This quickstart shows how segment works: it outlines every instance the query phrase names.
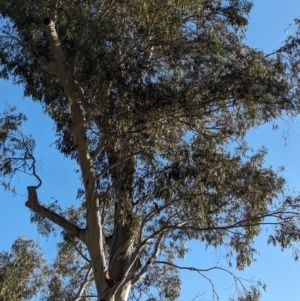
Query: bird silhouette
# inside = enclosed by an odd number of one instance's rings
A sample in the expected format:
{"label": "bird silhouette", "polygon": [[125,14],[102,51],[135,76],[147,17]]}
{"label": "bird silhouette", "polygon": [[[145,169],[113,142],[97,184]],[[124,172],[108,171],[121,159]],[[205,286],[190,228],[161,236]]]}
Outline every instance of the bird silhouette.
{"label": "bird silhouette", "polygon": [[155,210],[157,211],[158,214],[159,212],[159,207],[157,203],[155,202],[153,202]]}

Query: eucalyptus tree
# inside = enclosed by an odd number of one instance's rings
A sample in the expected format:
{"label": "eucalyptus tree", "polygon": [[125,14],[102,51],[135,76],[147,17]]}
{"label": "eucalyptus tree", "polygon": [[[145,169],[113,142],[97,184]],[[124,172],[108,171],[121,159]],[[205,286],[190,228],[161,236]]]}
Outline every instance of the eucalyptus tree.
{"label": "eucalyptus tree", "polygon": [[[21,131],[21,125],[26,117],[9,107],[1,116],[1,168],[5,188],[10,188],[7,178],[23,169],[37,179],[37,186],[28,186],[28,200],[25,205],[32,211],[32,221],[37,223],[39,231],[47,235],[59,228],[63,234],[54,263],[48,266],[42,261],[28,268],[36,276],[42,271],[43,279],[36,277],[35,289],[27,291],[30,286],[30,275],[25,275],[24,293],[13,300],[23,300],[40,290],[42,300],[84,300],[121,301],[141,299],[144,293],[150,300],[175,300],[180,294],[179,266],[174,263],[174,259],[184,257],[187,251],[186,242],[192,239],[201,241],[208,246],[227,246],[228,254],[236,259],[236,267],[241,270],[251,264],[254,252],[253,239],[268,225],[273,228],[268,241],[288,248],[299,240],[299,199],[282,196],[285,181],[272,170],[263,166],[264,149],[251,155],[243,142],[232,152],[232,142],[241,141],[249,128],[268,122],[286,112],[296,114],[299,108],[297,60],[298,42],[296,35],[291,37],[284,46],[270,56],[246,45],[244,38],[252,3],[246,0],[173,0],[165,1],[143,0],[44,0],[13,1],[0,0],[0,11],[2,18],[0,53],[1,76],[23,85],[25,95],[42,104],[45,113],[53,119],[57,137],[56,145],[61,154],[70,157],[77,165],[82,185],[78,190],[78,197],[82,201],[79,207],[61,208],[58,203],[43,204],[37,194],[43,180],[37,168],[34,153],[35,140]],[[240,285],[241,293],[237,300],[257,300],[260,294],[256,287],[248,289]],[[7,279],[8,256],[17,264],[17,259],[12,254],[2,253],[0,283]],[[1,297],[14,287],[6,284],[6,291],[0,290]],[[37,250],[27,247],[33,261]],[[157,297],[150,288],[155,287],[160,291]],[[31,242],[22,242],[30,247]]]}

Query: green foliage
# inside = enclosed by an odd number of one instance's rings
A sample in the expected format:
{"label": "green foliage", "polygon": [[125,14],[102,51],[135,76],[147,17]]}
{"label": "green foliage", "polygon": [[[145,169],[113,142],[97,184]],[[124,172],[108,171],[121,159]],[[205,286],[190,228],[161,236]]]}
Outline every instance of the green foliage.
{"label": "green foliage", "polygon": [[17,112],[16,108],[14,107],[7,106],[7,108],[2,114],[0,118],[0,174],[3,178],[2,184],[4,188],[10,190],[14,192],[14,187],[10,187],[11,179],[16,172],[21,171],[26,172],[31,169],[33,164],[35,160],[32,155],[33,150],[35,146],[35,143],[31,136],[27,136],[23,135],[22,128],[22,123],[26,121],[26,118],[24,114]]}
{"label": "green foliage", "polygon": [[[60,300],[66,300],[71,301],[76,299],[76,294],[78,289],[85,278],[90,268],[90,262],[84,260],[78,251],[83,247],[74,242],[72,238],[65,236],[65,242],[58,243],[57,250],[57,255],[52,264],[48,266],[49,271],[44,280],[44,285],[41,291],[41,300],[45,301]],[[90,281],[86,287],[86,295],[92,295],[92,282]],[[86,297],[87,301],[94,299]]]}
{"label": "green foliage", "polygon": [[[1,75],[24,85],[24,94],[41,103],[45,111],[54,121],[57,137],[56,145],[59,151],[79,164],[79,145],[75,145],[71,129],[76,125],[71,109],[78,101],[83,108],[85,137],[80,143],[87,143],[100,204],[96,209],[100,214],[102,231],[107,243],[103,246],[110,267],[116,258],[120,270],[135,251],[141,249],[132,279],[152,263],[144,278],[136,283],[131,293],[132,298],[150,293],[152,285],[157,287],[161,300],[175,300],[180,294],[180,281],[174,260],[185,256],[188,251],[185,245],[191,238],[201,241],[207,246],[227,246],[229,263],[235,257],[236,268],[242,270],[254,260],[253,239],[268,225],[275,225],[268,241],[284,248],[293,246],[300,239],[297,218],[299,211],[299,198],[283,197],[285,180],[264,164],[265,149],[252,153],[243,140],[248,129],[265,123],[286,113],[297,114],[299,110],[299,21],[295,20],[296,31],[287,40],[284,47],[269,55],[248,46],[243,42],[252,2],[245,0],[186,0],[156,1],[152,0],[98,1],[69,0],[59,1],[12,1],[0,0],[0,12],[5,22],[0,33],[0,55]],[[43,290],[43,300],[73,300],[82,282],[87,281],[86,292],[93,292],[89,275],[90,259],[86,246],[63,230],[62,241],[58,246],[58,255],[49,269]],[[21,168],[35,176],[42,183],[35,170],[34,141],[22,133],[21,124],[26,118],[10,107],[0,118],[1,175],[11,177]],[[83,228],[87,225],[87,201],[89,184],[87,180],[77,191],[82,203],[79,207],[62,208],[55,202],[46,208]],[[55,23],[63,65],[72,91],[67,91],[60,79],[46,66],[57,63],[54,51],[44,26],[51,18]],[[39,232],[47,236],[55,230],[52,223],[43,216],[33,212],[32,221],[37,223]],[[114,254],[112,241],[116,244],[125,237],[131,249]],[[256,288],[251,288],[237,300],[258,300],[260,295]],[[155,264],[156,248],[163,261]],[[240,146],[233,150],[232,142],[238,142]],[[32,297],[36,289],[25,294]],[[2,182],[9,188],[9,180]],[[7,273],[0,280],[7,281]],[[121,271],[122,276],[129,271]]]}
{"label": "green foliage", "polygon": [[7,300],[18,301],[31,299],[40,289],[43,284],[44,276],[43,274],[46,270],[44,258],[39,251],[39,246],[33,241],[20,237],[12,244],[12,253],[4,252],[0,253],[0,300]]}

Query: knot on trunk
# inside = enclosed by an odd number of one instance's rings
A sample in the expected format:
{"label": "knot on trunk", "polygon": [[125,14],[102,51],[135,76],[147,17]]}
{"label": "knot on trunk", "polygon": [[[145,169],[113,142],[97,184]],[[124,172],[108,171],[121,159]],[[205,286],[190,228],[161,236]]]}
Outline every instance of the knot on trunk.
{"label": "knot on trunk", "polygon": [[109,276],[109,272],[107,270],[105,273],[105,278],[108,285],[110,287],[114,286],[114,285],[116,282],[117,281]]}

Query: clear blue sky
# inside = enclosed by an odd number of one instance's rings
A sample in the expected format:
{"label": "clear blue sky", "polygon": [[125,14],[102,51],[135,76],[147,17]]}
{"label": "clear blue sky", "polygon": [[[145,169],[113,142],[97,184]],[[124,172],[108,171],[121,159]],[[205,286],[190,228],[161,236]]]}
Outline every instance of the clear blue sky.
{"label": "clear blue sky", "polygon": [[[65,206],[74,200],[79,183],[77,174],[73,172],[76,166],[57,152],[52,144],[55,140],[51,121],[43,115],[41,107],[29,99],[24,99],[22,95],[22,87],[14,86],[9,82],[0,81],[0,110],[4,109],[4,102],[15,105],[28,116],[28,121],[24,127],[24,131],[33,135],[37,143],[36,156],[40,161],[40,168],[43,184],[39,192],[40,199],[45,202],[57,199]],[[257,257],[258,262],[239,275],[248,279],[253,277],[264,281],[267,285],[267,290],[261,301],[288,300],[298,300],[300,293],[300,263],[292,260],[290,251],[281,252],[279,248],[265,245],[266,237],[264,235],[256,240],[255,246],[259,249],[260,253]],[[300,127],[297,122],[278,120],[279,130],[275,132],[271,130],[271,124],[251,131],[248,136],[249,144],[256,148],[265,145],[269,151],[266,164],[274,167],[285,166],[287,170],[284,174],[288,180],[290,188],[296,191],[300,191]],[[285,30],[295,17],[300,16],[300,0],[257,0],[253,9],[247,36],[247,44],[271,53],[285,39]],[[20,175],[16,180],[18,194],[14,197],[0,189],[0,250],[9,249],[12,243],[18,235],[24,235],[30,238],[35,238],[43,245],[43,249],[49,258],[55,254],[55,239],[46,240],[42,237],[36,234],[36,226],[29,223],[30,212],[24,205],[26,198],[26,186],[33,184],[33,179]],[[196,266],[200,268],[207,268],[221,263],[222,267],[226,268],[225,252],[221,249],[211,249],[205,250],[202,244],[194,242],[188,244],[193,250],[186,259],[177,263],[186,266]],[[182,276],[183,287],[180,301],[190,301],[198,294],[206,293],[196,300],[212,300],[210,287],[197,273],[185,272]],[[232,279],[222,272],[207,274],[215,282],[221,301],[227,300],[231,291]]]}

